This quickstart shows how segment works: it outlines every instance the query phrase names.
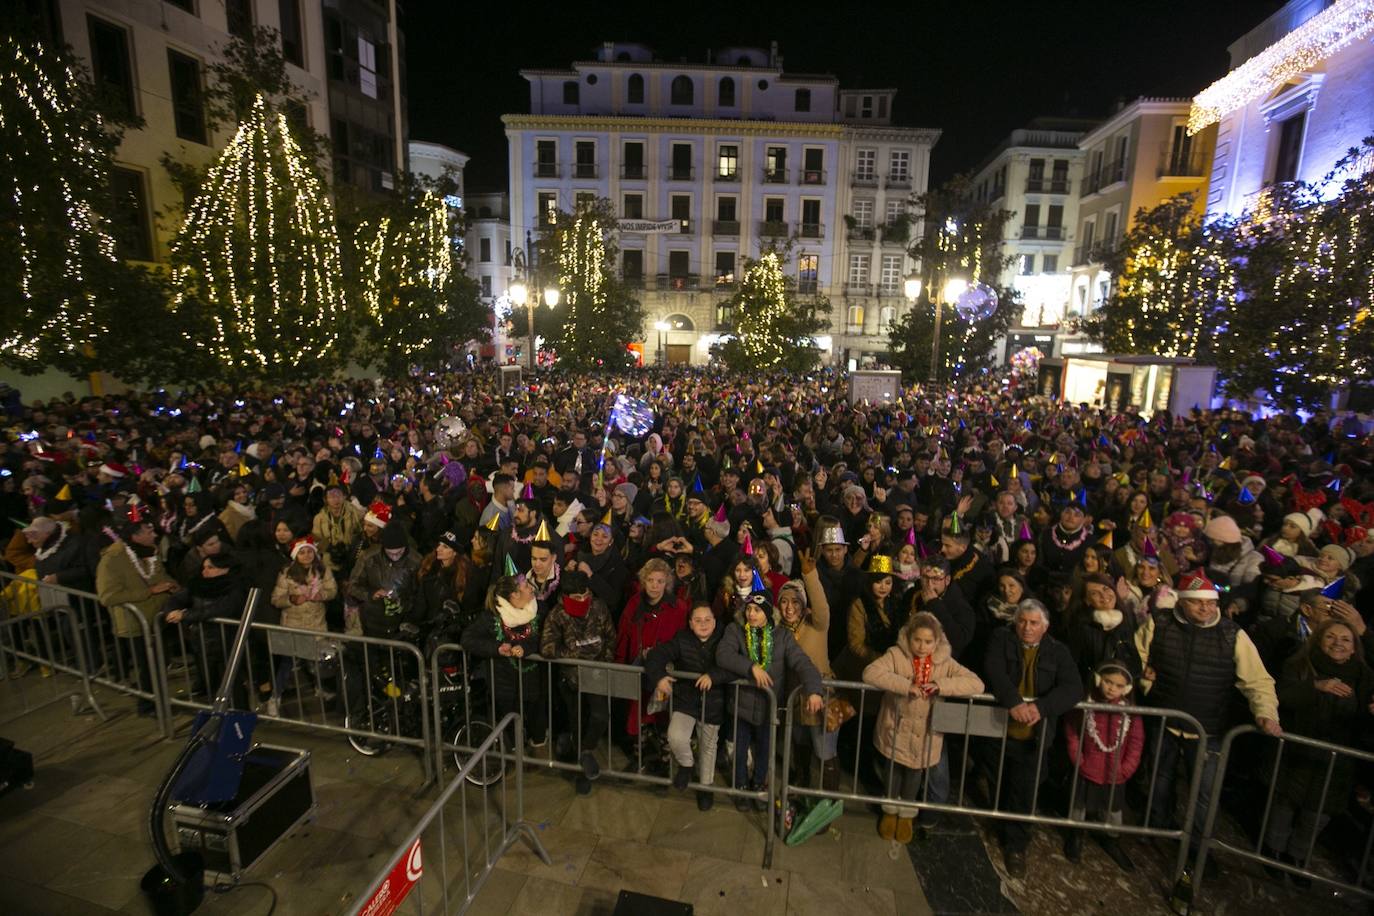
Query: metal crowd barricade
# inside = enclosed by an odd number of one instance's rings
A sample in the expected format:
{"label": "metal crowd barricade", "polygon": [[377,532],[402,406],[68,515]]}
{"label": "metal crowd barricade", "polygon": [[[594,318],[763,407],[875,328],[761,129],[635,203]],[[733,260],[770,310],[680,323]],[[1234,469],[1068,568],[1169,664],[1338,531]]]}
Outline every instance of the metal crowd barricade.
{"label": "metal crowd barricade", "polygon": [[[1217,829],[1218,810],[1236,739],[1251,734],[1263,734],[1253,725],[1243,724],[1226,733],[1222,742],[1208,811],[1193,870],[1194,901],[1200,898],[1207,858],[1217,850],[1292,875],[1304,877],[1334,889],[1367,898],[1374,898],[1374,889],[1368,885],[1371,851],[1374,847],[1374,818],[1366,827],[1358,859],[1344,878],[1313,868],[1318,839],[1332,818],[1325,813],[1338,765],[1374,764],[1374,754],[1287,732],[1277,738],[1265,736],[1263,740],[1273,748],[1272,760],[1265,768],[1266,794],[1258,829],[1254,835],[1253,848],[1246,848],[1219,837]],[[1289,830],[1296,833],[1300,824],[1309,832],[1302,858],[1281,859],[1269,853],[1267,832],[1275,817],[1287,817]],[[1321,792],[1314,807],[1305,791],[1301,800],[1285,793],[1297,765],[1311,768],[1307,776],[1320,778]]]}
{"label": "metal crowd barricade", "polygon": [[[69,638],[76,630],[75,614],[69,606],[51,606],[16,616],[7,616],[14,608],[5,607],[6,616],[0,620],[0,681],[6,682],[5,691],[8,695],[18,694],[19,708],[0,721],[1,725],[70,698],[74,714],[90,709],[103,720],[107,718],[92,694],[89,672],[80,640]],[[34,689],[24,675],[36,666],[39,670],[38,687]],[[74,685],[70,678],[78,678]]]}
{"label": "metal crowd barricade", "polygon": [[[466,913],[500,859],[520,839],[547,866],[553,862],[524,815],[523,776],[523,729],[520,715],[508,712],[472,751],[466,762],[379,871],[366,890],[355,899],[350,914],[409,912],[424,914],[427,899],[443,906],[431,905],[430,909],[445,914]],[[514,760],[514,809],[510,807],[506,782],[501,783],[497,800],[489,783],[474,784],[468,777],[494,759],[499,763],[508,757]],[[450,879],[450,858],[452,845],[458,846],[462,856],[461,877]],[[468,794],[481,794],[475,822]],[[455,828],[450,812],[456,794],[459,798],[458,823]],[[474,842],[481,837],[480,855],[474,855]]]}
{"label": "metal crowd barricade", "polygon": [[[346,738],[362,755],[376,756],[394,744],[418,750],[428,787],[434,777],[429,711],[430,679],[422,652],[408,642],[322,631],[304,630],[253,622],[232,702],[235,707],[257,710],[262,718]],[[159,656],[172,662],[161,666],[160,692],[170,709],[205,710],[212,706],[228,654],[241,621],[221,618],[195,623],[165,623],[166,613],[159,615],[156,637]],[[313,691],[305,690],[305,676],[313,679]],[[271,699],[278,701],[275,713],[268,706]]]}
{"label": "metal crowd barricade", "polygon": [[[603,777],[656,786],[670,786],[672,769],[678,765],[668,750],[666,725],[660,740],[647,741],[642,726],[629,747],[617,743],[616,717],[628,702],[648,703],[653,685],[643,685],[643,667],[607,662],[530,656],[519,660],[540,673],[517,681],[517,710],[538,714],[546,730],[544,742],[524,755],[521,764],[575,773],[583,770],[577,758],[585,747],[592,747]],[[431,656],[433,711],[437,771],[442,774],[446,755],[463,762],[501,714],[494,689],[497,664],[508,663],[507,659],[473,659],[459,644],[449,643],[437,646]],[[733,744],[738,694],[741,689],[761,689],[741,680],[724,686],[732,692],[718,736],[716,766],[728,758],[731,776],[723,783],[715,780],[706,785],[694,774],[687,789],[761,803],[766,813],[764,867],[770,867],[776,838],[776,821],[772,814],[781,772],[775,764],[779,731],[777,698],[773,690],[766,690],[768,705],[769,780],[758,790],[736,784],[734,758],[728,751]],[[584,717],[593,704],[605,710],[604,733],[591,740]],[[558,717],[556,678],[566,674],[574,708]],[[572,759],[560,759],[557,753],[556,723],[570,730]],[[668,723],[676,711],[672,691],[658,713]],[[479,768],[468,772],[471,781],[499,778],[499,774]],[[698,673],[670,671],[671,678],[696,681]],[[539,698],[526,697],[527,680],[541,688]],[[540,703],[537,710],[526,701]],[[642,707],[639,718],[647,718]],[[514,759],[507,750],[505,760]]]}
{"label": "metal crowd barricade", "polygon": [[[1145,707],[1081,703],[1075,708],[1086,714],[1096,711],[1125,714],[1150,722],[1139,764],[1145,771],[1146,799],[1141,822],[1093,820],[1079,798],[1087,792],[1087,783],[1078,767],[1071,767],[1066,802],[1055,815],[1037,813],[1051,763],[1050,748],[1056,737],[1042,726],[1034,739],[1035,773],[1028,811],[1010,810],[1003,798],[1008,776],[1008,750],[1010,719],[991,695],[936,698],[921,749],[922,759],[929,759],[933,734],[942,734],[946,758],[950,760],[950,797],[943,802],[931,801],[931,771],[922,774],[919,798],[897,798],[890,791],[897,765],[873,748],[871,727],[864,723],[867,715],[877,716],[885,690],[864,683],[826,679],[827,694],[837,691],[854,703],[859,736],[852,749],[841,749],[842,763],[850,763],[836,790],[792,784],[793,753],[811,753],[811,743],[799,745],[795,739],[796,690],[790,698],[784,736],[780,805],[785,812],[792,797],[837,800],[1033,824],[1179,841],[1174,877],[1180,876],[1186,865],[1189,837],[1201,784],[1206,740],[1195,740],[1189,762],[1191,771],[1178,828],[1171,810],[1161,822],[1151,823],[1165,747],[1159,736],[1162,729],[1202,736],[1205,732],[1193,717],[1178,711]],[[1125,808],[1126,784],[1109,786],[1105,809]],[[1082,760],[1087,729],[1079,727],[1077,759]],[[1112,767],[1119,767],[1125,742],[1113,752]],[[977,771],[970,781],[971,766]]]}

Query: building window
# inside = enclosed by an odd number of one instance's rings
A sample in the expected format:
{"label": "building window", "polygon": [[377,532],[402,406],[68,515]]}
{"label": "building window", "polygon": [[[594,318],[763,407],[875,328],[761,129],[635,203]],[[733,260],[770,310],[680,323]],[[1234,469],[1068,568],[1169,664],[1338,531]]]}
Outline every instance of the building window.
{"label": "building window", "polygon": [[225,0],[227,27],[229,34],[235,37],[246,40],[251,38],[254,22],[252,8],[252,0]]}
{"label": "building window", "polygon": [[[686,278],[689,274],[690,252],[683,250],[673,250],[668,252],[668,271],[670,278],[677,279]],[[674,288],[682,288],[680,285]]]}
{"label": "building window", "polygon": [[680,221],[680,232],[689,234],[693,229],[691,218],[691,203],[692,199],[690,195],[683,195],[675,194],[670,196],[670,218]]}
{"label": "building window", "polygon": [[671,148],[670,180],[692,180],[692,145],[687,143],[674,143]]}
{"label": "building window", "polygon": [[797,112],[809,112],[811,109],[811,90],[808,88],[800,88],[795,91],[794,102],[794,110]]}
{"label": "building window", "polygon": [[1103,245],[1108,245],[1114,242],[1117,234],[1118,214],[1116,210],[1112,210],[1105,215],[1104,222],[1104,228],[1100,240]]}
{"label": "building window", "polygon": [[153,261],[150,214],[144,177],[141,172],[115,166],[111,171],[113,206],[109,221],[112,236],[116,243],[116,250],[121,257],[132,260]]}
{"label": "building window", "polygon": [[874,181],[876,174],[876,149],[858,149],[856,153],[855,180],[869,182]]}
{"label": "building window", "polygon": [[886,293],[901,292],[903,283],[902,272],[903,255],[882,255],[880,281],[882,291]]}
{"label": "building window", "polygon": [[735,264],[736,256],[734,251],[717,251],[715,255],[715,284],[720,285],[732,285],[735,280]]}
{"label": "building window", "polygon": [[622,159],[623,177],[627,179],[645,179],[644,154],[644,145],[642,141],[632,141],[623,143],[622,152]]}
{"label": "building window", "polygon": [[627,85],[627,102],[631,104],[640,104],[644,103],[644,77],[638,73],[629,75]]}
{"label": "building window", "polygon": [[597,178],[596,157],[596,145],[594,141],[575,141],[575,178],[592,179]]}
{"label": "building window", "polygon": [[820,148],[806,148],[803,152],[803,184],[817,185],[825,183],[824,158],[824,150]]}
{"label": "building window", "polygon": [[125,29],[95,17],[88,17],[88,25],[94,81],[105,102],[120,112],[132,115],[137,113],[134,94],[133,73],[128,34]]}
{"label": "building window", "polygon": [[737,221],[737,201],[735,197],[731,196],[722,196],[717,199],[717,220],[722,222],[731,223]]}
{"label": "building window", "polygon": [[595,193],[591,191],[577,191],[574,195],[574,202],[575,210],[579,212],[584,212],[591,209],[595,203]]}
{"label": "building window", "polygon": [[737,145],[721,145],[718,149],[718,162],[716,174],[718,178],[734,180],[738,177],[738,165],[739,153]]}
{"label": "building window", "polygon": [[1038,233],[1040,210],[1039,204],[1026,204],[1023,222],[1024,229],[1029,231],[1023,231],[1023,237],[1030,238],[1034,238],[1038,237]]}
{"label": "building window", "polygon": [[732,307],[728,299],[717,304],[716,309],[715,326],[716,330],[730,329],[732,320]]}
{"label": "building window", "polygon": [[819,255],[811,254],[803,254],[797,258],[798,269],[797,274],[798,292],[804,294],[813,294],[817,292]]}
{"label": "building window", "polygon": [[1023,275],[1031,275],[1035,272],[1034,268],[1035,258],[1034,254],[1023,254],[1019,256],[1020,266],[1020,273]]}
{"label": "building window", "polygon": [[911,155],[909,150],[891,150],[889,164],[889,179],[894,182],[902,183],[910,181],[910,165]]}
{"label": "building window", "polygon": [[865,119],[872,118],[874,111],[874,100],[872,95],[865,95],[861,97],[860,110],[860,117]]}
{"label": "building window", "polygon": [[850,305],[847,309],[847,316],[846,329],[848,333],[855,334],[862,333],[864,324],[864,307],[860,305]]}
{"label": "building window", "polygon": [[885,213],[885,223],[890,225],[900,222],[906,214],[905,201],[899,198],[897,199],[890,199],[886,202]]}
{"label": "building window", "polygon": [[684,75],[674,77],[670,85],[670,105],[691,105],[694,101],[694,87],[691,78]]}
{"label": "building window", "polygon": [[867,286],[869,275],[869,256],[860,254],[850,254],[848,282],[851,286]]}
{"label": "building window", "polygon": [[1274,164],[1273,183],[1291,182],[1297,178],[1300,163],[1306,115],[1305,110],[1281,122],[1278,137]]}
{"label": "building window", "polygon": [[879,333],[885,334],[889,334],[895,321],[896,309],[892,306],[885,306],[880,309],[879,316]]}
{"label": "building window", "polygon": [[483,263],[489,263],[491,260],[491,239],[483,237],[479,239],[479,261]]}
{"label": "building window", "polygon": [[786,166],[787,154],[787,147],[771,146],[766,148],[765,159],[765,172],[764,181],[770,183],[787,183],[787,170]]}
{"label": "building window", "polygon": [[853,204],[853,217],[856,228],[863,230],[871,229],[873,225],[874,203],[873,199],[854,199]]}
{"label": "building window", "polygon": [[[485,298],[492,298],[492,277],[488,275],[484,275],[480,279],[481,296]],[[484,239],[483,241],[488,241]]]}
{"label": "building window", "polygon": [[719,84],[718,99],[718,103],[719,107],[733,107],[736,105],[735,90],[735,83],[733,79],[727,76],[722,78]]}
{"label": "building window", "polygon": [[553,140],[537,140],[535,150],[535,177],[558,177],[557,154],[557,142]]}
{"label": "building window", "polygon": [[644,210],[643,207],[643,195],[636,193],[628,193],[623,195],[622,206],[622,217],[626,219],[643,219]]}
{"label": "building window", "polygon": [[821,201],[817,199],[802,199],[801,204],[801,218],[800,235],[805,238],[823,238],[823,227],[821,217]]}
{"label": "building window", "polygon": [[562,91],[563,103],[567,105],[575,105],[579,104],[580,96],[580,87],[577,81],[573,80],[563,81]]}
{"label": "building window", "polygon": [[781,223],[785,221],[785,207],[783,198],[765,198],[764,205],[765,221],[771,223]]}
{"label": "building window", "polygon": [[644,252],[640,250],[629,249],[622,251],[622,277],[627,280],[640,280],[643,276],[643,260]]}
{"label": "building window", "polygon": [[551,226],[556,224],[558,214],[557,191],[538,192],[537,199],[538,224]]}
{"label": "building window", "polygon": [[195,59],[168,49],[171,96],[176,134],[179,138],[202,144],[206,143],[206,133],[202,93],[200,63]]}
{"label": "building window", "polygon": [[287,62],[304,68],[304,51],[303,34],[298,0],[279,0],[280,33],[283,55]]}
{"label": "building window", "polygon": [[379,97],[378,90],[376,45],[363,35],[359,35],[357,41],[359,69],[359,90],[368,97],[375,99]]}
{"label": "building window", "polygon": [[1042,257],[1042,273],[1056,273],[1058,269],[1057,264],[1058,260],[1058,256],[1054,254],[1044,254]]}

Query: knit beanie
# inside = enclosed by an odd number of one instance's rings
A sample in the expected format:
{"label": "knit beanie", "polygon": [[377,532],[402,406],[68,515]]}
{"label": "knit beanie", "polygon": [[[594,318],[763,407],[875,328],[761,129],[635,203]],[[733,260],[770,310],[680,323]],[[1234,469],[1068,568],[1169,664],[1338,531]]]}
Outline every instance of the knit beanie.
{"label": "knit beanie", "polygon": [[1242,535],[1238,525],[1234,519],[1227,515],[1219,515],[1208,521],[1203,529],[1203,533],[1206,538],[1221,544],[1236,544],[1242,542]]}
{"label": "knit beanie", "polygon": [[1313,529],[1313,524],[1311,518],[1307,515],[1303,513],[1292,513],[1285,515],[1283,522],[1291,523],[1300,529],[1304,535],[1310,536]]}
{"label": "knit beanie", "polygon": [[1354,560],[1354,553],[1348,548],[1338,544],[1328,544],[1321,548],[1320,554],[1333,558],[1337,563],[1341,572],[1348,571]]}

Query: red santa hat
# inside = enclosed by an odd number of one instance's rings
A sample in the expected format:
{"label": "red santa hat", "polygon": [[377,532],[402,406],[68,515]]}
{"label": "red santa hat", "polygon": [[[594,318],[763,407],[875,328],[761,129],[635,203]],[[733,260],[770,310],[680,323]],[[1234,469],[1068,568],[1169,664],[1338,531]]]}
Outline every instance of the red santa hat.
{"label": "red santa hat", "polygon": [[373,502],[369,507],[364,517],[364,522],[384,529],[391,519],[392,508],[387,504],[379,500]]}
{"label": "red santa hat", "polygon": [[116,462],[105,462],[99,467],[98,472],[114,478],[124,478],[128,473],[128,469],[123,465]]}
{"label": "red santa hat", "polygon": [[292,541],[290,549],[290,556],[292,560],[295,560],[299,552],[305,548],[317,549],[315,539],[311,535],[307,535]]}
{"label": "red santa hat", "polygon": [[1219,593],[1214,584],[1200,568],[1192,572],[1184,573],[1180,576],[1177,593],[1179,598],[1208,599],[1215,600],[1219,599]]}

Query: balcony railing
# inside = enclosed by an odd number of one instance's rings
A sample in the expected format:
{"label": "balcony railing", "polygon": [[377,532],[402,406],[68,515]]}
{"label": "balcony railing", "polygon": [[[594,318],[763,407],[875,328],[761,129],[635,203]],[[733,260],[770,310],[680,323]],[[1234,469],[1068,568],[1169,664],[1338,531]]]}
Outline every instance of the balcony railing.
{"label": "balcony railing", "polygon": [[1161,143],[1159,164],[1157,170],[1157,177],[1201,177],[1206,174],[1206,163],[1203,158],[1203,149],[1190,143],[1185,144],[1181,147],[1175,147],[1169,142]]}
{"label": "balcony railing", "polygon": [[826,182],[826,171],[822,169],[802,169],[799,173],[799,184],[804,185],[824,185]]}
{"label": "balcony railing", "polygon": [[903,295],[903,285],[899,282],[884,282],[879,285],[877,294],[881,297],[893,297]]}
{"label": "balcony railing", "polygon": [[712,224],[712,234],[719,236],[738,236],[740,233],[740,222],[737,220],[714,220]]}
{"label": "balcony railing", "polygon": [[598,177],[597,170],[595,162],[577,162],[573,164],[573,178],[594,178]]}
{"label": "balcony railing", "polygon": [[740,176],[738,171],[734,170],[727,172],[723,172],[716,170],[713,174],[713,179],[715,182],[728,183],[740,182]]}
{"label": "balcony railing", "polygon": [[533,165],[533,175],[537,178],[556,178],[560,177],[561,171],[559,164],[552,162],[535,162]]}
{"label": "balcony railing", "polygon": [[844,294],[850,296],[868,296],[872,295],[872,288],[871,284],[866,283],[860,283],[846,282],[843,286]]}
{"label": "balcony railing", "polygon": [[1085,175],[1081,196],[1087,196],[1119,182],[1124,181],[1126,166],[1125,160],[1118,160],[1101,166],[1095,171]]}
{"label": "balcony railing", "polygon": [[642,164],[624,164],[621,169],[621,178],[629,180],[645,180],[647,177],[646,167]]}
{"label": "balcony railing", "polygon": [[657,279],[657,288],[661,290],[682,291],[695,291],[698,287],[698,274],[670,274],[658,274]]}
{"label": "balcony railing", "polygon": [[1059,240],[1063,239],[1064,226],[1038,226],[1022,225],[1021,230],[1021,239],[1036,239]]}
{"label": "balcony railing", "polygon": [[876,173],[870,172],[855,172],[851,179],[851,186],[876,188],[878,185],[878,179]]}
{"label": "balcony railing", "polygon": [[694,177],[694,169],[691,167],[683,167],[673,166],[668,169],[667,174],[668,181],[691,181]]}
{"label": "balcony railing", "polygon": [[797,228],[798,236],[802,238],[815,239],[820,239],[824,237],[824,226],[819,223],[804,223],[797,223]]}
{"label": "balcony railing", "polygon": [[909,190],[912,186],[911,175],[904,173],[897,174],[890,174],[886,177],[885,188],[892,189]]}
{"label": "balcony railing", "polygon": [[788,171],[785,167],[775,168],[771,168],[765,167],[763,171],[763,183],[768,184],[783,184],[787,183],[788,177]]}
{"label": "balcony railing", "polygon": [[847,236],[850,241],[873,241],[876,236],[876,228],[869,226],[853,226],[847,228]]}
{"label": "balcony railing", "polygon": [[1111,246],[1099,240],[1077,246],[1074,250],[1072,266],[1079,266],[1102,262],[1106,253],[1110,250]]}
{"label": "balcony railing", "polygon": [[785,237],[789,234],[787,222],[773,221],[764,220],[759,225],[759,233],[760,237],[775,238]]}
{"label": "balcony railing", "polygon": [[722,291],[734,290],[736,279],[734,273],[718,275],[714,277],[714,289]]}
{"label": "balcony railing", "polygon": [[1066,178],[1047,178],[1043,177],[1028,177],[1025,190],[1029,193],[1045,193],[1068,194],[1071,182]]}
{"label": "balcony railing", "polygon": [[881,233],[881,241],[883,245],[906,246],[910,237],[910,226],[905,222],[884,224]]}
{"label": "balcony railing", "polygon": [[818,289],[818,281],[815,279],[798,279],[797,290],[799,294],[815,294]]}

